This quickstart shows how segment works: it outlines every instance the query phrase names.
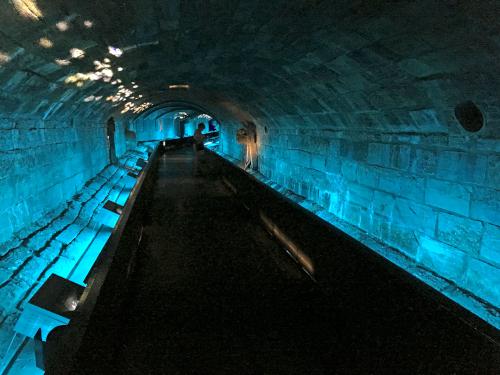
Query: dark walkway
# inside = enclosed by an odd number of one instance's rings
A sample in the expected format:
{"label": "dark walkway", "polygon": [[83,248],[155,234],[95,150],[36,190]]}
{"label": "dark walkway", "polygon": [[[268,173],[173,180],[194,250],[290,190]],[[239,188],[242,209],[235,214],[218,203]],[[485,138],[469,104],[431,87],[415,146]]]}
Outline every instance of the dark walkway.
{"label": "dark walkway", "polygon": [[[396,306],[387,306],[388,317],[377,318],[382,325],[366,329],[361,322],[370,316],[370,303],[360,307],[355,318],[339,312],[338,303],[326,297],[310,279],[299,271],[296,265],[262,229],[251,220],[247,212],[216,177],[191,178],[191,157],[189,149],[172,152],[161,158],[152,223],[146,229],[143,249],[133,289],[130,293],[122,338],[116,337],[116,374],[251,374],[454,373],[489,373],[494,366],[491,362],[491,346],[483,346],[485,341],[470,334],[461,335],[459,323],[452,323],[449,337],[442,338],[447,331],[438,332],[432,325],[447,324],[446,313],[440,312],[433,324],[420,321],[418,316],[433,316],[434,306],[416,314],[406,311],[407,317],[389,315],[399,311]],[[406,322],[411,333],[406,337]],[[368,302],[373,297],[366,294],[365,298]],[[460,343],[460,338],[466,339],[466,344]]]}

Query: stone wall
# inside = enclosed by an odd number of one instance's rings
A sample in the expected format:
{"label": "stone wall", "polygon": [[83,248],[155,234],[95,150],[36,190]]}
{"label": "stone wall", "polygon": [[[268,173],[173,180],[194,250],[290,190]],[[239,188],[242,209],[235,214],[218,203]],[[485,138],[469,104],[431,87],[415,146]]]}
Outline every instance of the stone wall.
{"label": "stone wall", "polygon": [[153,118],[147,118],[138,120],[133,122],[135,130],[137,134],[137,141],[151,141],[178,138],[178,130],[174,123],[173,117],[167,115],[161,117],[157,119]]}
{"label": "stone wall", "polygon": [[128,128],[129,121],[127,119],[117,118],[115,124],[115,143],[116,155],[118,159],[125,154],[127,150],[127,146],[126,131]]}
{"label": "stone wall", "polygon": [[[340,131],[312,129],[289,121],[290,127],[259,127],[259,171],[271,180],[320,205],[338,217],[357,227],[389,246],[398,249],[420,266],[433,272],[497,307],[500,300],[500,190],[500,148],[498,140],[474,134],[442,132],[430,133],[412,133]],[[241,160],[242,147],[235,142],[236,123],[222,128],[222,152]]]}
{"label": "stone wall", "polygon": [[[87,121],[57,120],[30,120],[3,118],[0,121],[0,195],[2,199],[0,203],[0,244],[6,241],[16,232],[35,222],[50,211],[57,208],[71,198],[89,179],[93,177],[109,163],[108,146],[106,138],[105,121],[92,123]],[[116,132],[119,154],[124,152],[120,132]]]}
{"label": "stone wall", "polygon": [[[169,139],[174,139],[180,137],[180,121],[178,117],[171,113],[160,116],[156,119],[154,112],[153,115],[149,117],[141,118],[132,122],[131,128],[135,129],[138,141],[151,141]],[[205,129],[203,133],[207,133],[209,130],[209,119],[197,116],[184,122],[184,136],[189,137],[193,136],[198,124],[202,122],[205,124]]]}

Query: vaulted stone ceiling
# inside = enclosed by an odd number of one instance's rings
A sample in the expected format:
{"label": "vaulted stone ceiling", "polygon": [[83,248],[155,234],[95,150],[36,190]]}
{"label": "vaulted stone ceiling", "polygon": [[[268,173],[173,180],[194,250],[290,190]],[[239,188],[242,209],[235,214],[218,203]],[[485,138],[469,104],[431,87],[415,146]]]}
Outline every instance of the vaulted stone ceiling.
{"label": "vaulted stone ceiling", "polygon": [[[500,46],[500,4],[496,1],[380,1],[276,0],[226,1],[188,0],[98,1],[5,0],[1,12],[0,51],[1,112],[28,116],[94,115],[122,109],[122,105],[113,108],[104,98],[115,94],[120,83],[134,91],[137,105],[145,101],[157,103],[172,99],[188,100],[204,106],[223,118],[233,114],[240,118],[266,118],[269,124],[279,125],[290,116],[313,115],[303,120],[311,126],[374,129],[391,127],[396,131],[439,131],[442,126],[454,127],[453,108],[461,101],[472,100],[481,106],[498,107],[494,96],[499,87],[498,50]],[[109,57],[113,78],[108,82],[90,79],[86,74],[99,71],[94,61],[102,62]],[[190,84],[190,90],[169,90],[169,84]],[[110,46],[122,49],[123,55],[117,58],[107,52]]]}

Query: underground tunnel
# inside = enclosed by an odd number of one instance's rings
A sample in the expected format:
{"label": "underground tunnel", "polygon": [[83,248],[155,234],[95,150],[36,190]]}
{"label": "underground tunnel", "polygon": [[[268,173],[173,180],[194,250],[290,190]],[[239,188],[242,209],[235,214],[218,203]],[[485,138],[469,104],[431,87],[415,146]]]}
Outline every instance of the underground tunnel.
{"label": "underground tunnel", "polygon": [[[154,373],[275,374],[500,373],[500,9],[499,1],[263,0],[144,0],[140,1],[8,0],[1,5],[0,18],[0,374]],[[198,124],[203,123],[204,152],[192,151]]]}

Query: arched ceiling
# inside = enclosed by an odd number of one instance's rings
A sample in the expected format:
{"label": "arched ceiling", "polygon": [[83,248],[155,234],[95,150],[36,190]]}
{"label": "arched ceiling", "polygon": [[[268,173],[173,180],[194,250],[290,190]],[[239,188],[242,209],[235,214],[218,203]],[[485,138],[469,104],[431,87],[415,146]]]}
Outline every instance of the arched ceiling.
{"label": "arched ceiling", "polygon": [[[417,121],[412,114],[435,116],[445,125],[451,121],[454,106],[464,100],[472,100],[488,111],[498,105],[500,28],[500,6],[498,1],[424,0],[418,1],[346,0],[146,0],[136,1],[86,0],[4,0],[0,13],[0,84],[0,113],[16,113],[20,116],[92,116],[122,111],[124,102],[116,106],[105,98],[115,95],[119,86],[133,91],[135,107],[143,103],[155,104],[175,100],[184,100],[203,106],[220,118],[265,118],[271,125],[282,126],[291,118],[315,126],[357,127],[366,128],[392,127],[397,130],[433,130],[434,121],[428,121],[428,129]],[[169,89],[170,84],[189,84],[191,89]],[[110,47],[119,48],[123,54],[119,57],[110,54]],[[105,83],[108,68],[114,73]]]}

